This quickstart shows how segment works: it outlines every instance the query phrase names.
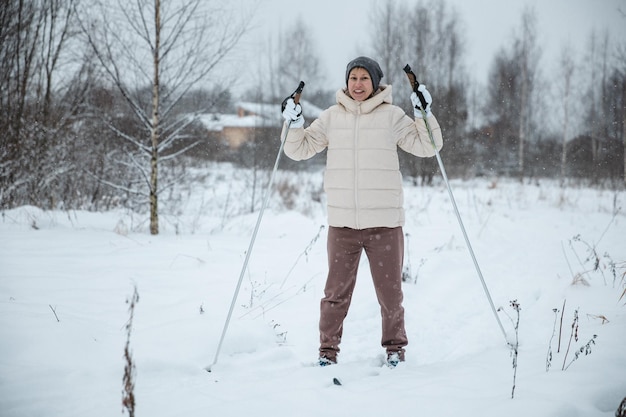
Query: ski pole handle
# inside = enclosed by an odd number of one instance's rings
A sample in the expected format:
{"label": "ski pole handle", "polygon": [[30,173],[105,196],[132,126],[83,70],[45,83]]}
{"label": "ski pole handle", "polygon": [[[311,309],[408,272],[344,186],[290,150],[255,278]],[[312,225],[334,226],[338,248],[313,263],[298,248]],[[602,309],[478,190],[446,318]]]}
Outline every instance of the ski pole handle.
{"label": "ski pole handle", "polygon": [[297,104],[299,103],[301,94],[303,89],[305,85],[304,81],[300,81],[299,85],[295,91],[289,96],[294,99],[294,103]]}
{"label": "ski pole handle", "polygon": [[426,109],[428,103],[426,101],[421,91],[418,90],[420,84],[417,79],[415,74],[412,70],[408,63],[403,69],[407,75],[408,78],[413,90],[417,95],[422,105],[422,109]]}
{"label": "ski pole handle", "polygon": [[[281,112],[284,112],[287,104],[288,100],[292,99],[294,103],[294,110],[298,107],[296,107],[299,103],[302,91],[305,85],[304,81],[300,81],[299,85],[298,86],[295,91],[284,99],[281,105]],[[288,124],[286,125],[290,127],[293,120],[286,120]],[[296,115],[299,116],[301,115]]]}

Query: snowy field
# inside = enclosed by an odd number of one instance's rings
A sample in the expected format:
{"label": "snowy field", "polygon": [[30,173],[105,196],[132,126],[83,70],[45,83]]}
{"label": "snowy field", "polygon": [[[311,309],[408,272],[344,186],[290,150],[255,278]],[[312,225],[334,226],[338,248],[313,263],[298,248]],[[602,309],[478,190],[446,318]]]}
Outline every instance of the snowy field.
{"label": "snowy field", "polygon": [[[626,392],[626,294],[626,222],[626,193],[604,189],[562,188],[547,180],[527,184],[506,180],[452,181],[452,188],[484,278],[510,342],[519,341],[517,359],[506,343],[474,267],[444,185],[417,188],[406,182],[405,206],[407,211],[405,306],[408,336],[407,361],[393,370],[380,366],[380,318],[365,255],[362,259],[355,296],[346,323],[339,366],[316,368],[318,309],[326,275],[326,223],[320,171],[311,174],[279,172],[270,206],[266,210],[218,360],[209,374],[204,368],[212,364],[259,211],[250,214],[250,173],[212,164],[194,183],[162,197],[161,235],[148,235],[147,216],[120,210],[103,213],[72,211],[43,212],[30,206],[1,212],[0,227],[0,415],[4,417],[107,417],[121,415],[129,303],[135,287],[138,294],[129,342],[134,364],[136,416],[154,417],[195,416],[326,416],[503,416],[612,417]],[[333,376],[342,379],[343,386],[332,385]],[[519,315],[510,302],[516,300],[520,307]],[[571,333],[577,311],[576,334]]]}

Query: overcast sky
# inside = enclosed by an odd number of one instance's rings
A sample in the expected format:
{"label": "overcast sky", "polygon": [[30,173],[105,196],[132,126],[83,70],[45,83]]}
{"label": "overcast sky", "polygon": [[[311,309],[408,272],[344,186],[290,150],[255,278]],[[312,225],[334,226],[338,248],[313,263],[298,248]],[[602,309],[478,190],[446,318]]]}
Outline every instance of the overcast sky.
{"label": "overcast sky", "polygon": [[[465,28],[466,42],[466,64],[471,76],[480,83],[485,83],[493,56],[503,46],[509,46],[514,30],[518,28],[525,5],[533,6],[537,12],[539,37],[543,48],[542,66],[546,72],[553,71],[560,51],[564,43],[569,40],[574,47],[585,44],[592,29],[603,30],[608,29],[614,42],[619,40],[626,43],[626,0],[446,0],[448,5],[455,7]],[[317,50],[325,70],[328,84],[321,88],[332,89],[344,86],[343,72],[348,61],[371,49],[370,14],[374,8],[371,0],[260,0],[254,22],[257,27],[245,40],[246,47],[259,48],[259,42],[265,45],[270,37],[274,39],[300,15],[313,32]],[[415,5],[415,0],[398,0],[399,4]],[[255,0],[241,0],[245,3]]]}

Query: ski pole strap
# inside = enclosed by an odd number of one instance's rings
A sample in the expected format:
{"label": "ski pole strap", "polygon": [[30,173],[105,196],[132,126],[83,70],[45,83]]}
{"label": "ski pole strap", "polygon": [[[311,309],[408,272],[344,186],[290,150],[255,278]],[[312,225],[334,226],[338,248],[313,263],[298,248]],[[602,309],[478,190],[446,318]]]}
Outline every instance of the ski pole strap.
{"label": "ski pole strap", "polygon": [[408,63],[403,69],[407,75],[410,82],[413,90],[417,95],[422,105],[422,109],[426,109],[428,103],[426,101],[421,91],[418,91],[420,84],[417,79],[415,74],[412,70]]}

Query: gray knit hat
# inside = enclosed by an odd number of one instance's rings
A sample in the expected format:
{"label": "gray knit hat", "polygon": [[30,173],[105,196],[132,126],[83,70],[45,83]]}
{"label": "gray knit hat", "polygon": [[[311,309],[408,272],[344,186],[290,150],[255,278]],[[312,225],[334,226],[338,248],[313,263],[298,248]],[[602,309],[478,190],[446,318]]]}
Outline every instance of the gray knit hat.
{"label": "gray knit hat", "polygon": [[351,70],[358,67],[366,69],[370,75],[372,81],[374,93],[378,90],[379,84],[381,79],[384,75],[378,63],[369,57],[361,56],[349,62],[346,69],[346,84],[347,84],[349,76]]}

